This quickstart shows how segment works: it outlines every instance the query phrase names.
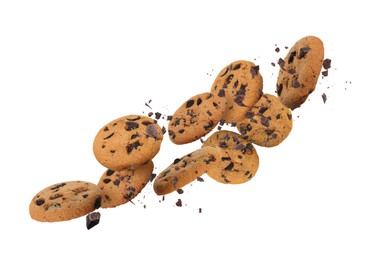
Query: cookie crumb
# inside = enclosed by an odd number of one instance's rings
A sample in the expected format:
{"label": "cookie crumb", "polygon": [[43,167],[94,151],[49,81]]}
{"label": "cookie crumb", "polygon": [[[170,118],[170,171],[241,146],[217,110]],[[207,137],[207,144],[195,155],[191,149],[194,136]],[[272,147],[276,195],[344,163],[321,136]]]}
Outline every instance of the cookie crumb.
{"label": "cookie crumb", "polygon": [[181,207],[182,206],[182,202],[181,199],[178,199],[176,203],[176,206]]}

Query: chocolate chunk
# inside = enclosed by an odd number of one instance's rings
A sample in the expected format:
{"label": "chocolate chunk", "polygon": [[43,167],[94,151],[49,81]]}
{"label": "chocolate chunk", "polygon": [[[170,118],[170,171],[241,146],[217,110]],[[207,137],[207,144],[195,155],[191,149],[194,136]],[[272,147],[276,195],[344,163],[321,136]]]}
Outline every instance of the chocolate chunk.
{"label": "chocolate chunk", "polygon": [[245,114],[245,118],[253,118],[255,115],[256,114],[252,111],[247,111]]}
{"label": "chocolate chunk", "polygon": [[188,100],[186,104],[186,108],[187,108],[191,107],[194,103],[194,100]]}
{"label": "chocolate chunk", "polygon": [[133,151],[133,150],[139,148],[137,147],[141,146],[141,143],[138,141],[135,142],[130,144],[126,147],[128,155],[129,154]]}
{"label": "chocolate chunk", "polygon": [[153,112],[149,112],[148,115],[150,118],[153,114]]}
{"label": "chocolate chunk", "polygon": [[167,117],[167,121],[171,121],[173,117],[172,115],[168,115]]}
{"label": "chocolate chunk", "polygon": [[326,58],[328,59],[324,59],[323,64],[323,68],[327,70],[330,68],[331,68],[331,59]]}
{"label": "chocolate chunk", "polygon": [[262,114],[269,109],[267,108],[269,107],[262,107],[259,109],[259,113]]}
{"label": "chocolate chunk", "polygon": [[289,58],[288,59],[288,63],[291,64],[296,56],[296,51],[292,51],[294,52],[291,52]]}
{"label": "chocolate chunk", "polygon": [[109,176],[113,175],[115,171],[110,169],[108,169],[106,173],[107,176]]}
{"label": "chocolate chunk", "polygon": [[270,123],[270,119],[271,118],[267,117],[262,116],[261,119],[261,124],[264,126],[269,127]]}
{"label": "chocolate chunk", "polygon": [[38,199],[35,201],[35,203],[38,207],[39,206],[43,205],[45,202],[46,201],[42,198]]}
{"label": "chocolate chunk", "polygon": [[182,160],[180,158],[176,158],[173,163],[174,164],[176,164]]}
{"label": "chocolate chunk", "polygon": [[179,133],[181,134],[184,133],[185,129],[179,129],[178,132]]}
{"label": "chocolate chunk", "polygon": [[220,141],[218,145],[220,148],[227,148],[228,146],[226,142],[222,141]]}
{"label": "chocolate chunk", "polygon": [[214,122],[213,121],[209,121],[207,125],[206,125],[202,127],[206,130],[209,130],[213,128],[214,126]]}
{"label": "chocolate chunk", "polygon": [[200,98],[198,98],[197,101],[197,106],[198,106],[202,103],[202,99]]}
{"label": "chocolate chunk", "polygon": [[260,67],[259,66],[259,65],[255,66],[251,66],[250,71],[251,75],[252,73],[252,78],[253,78],[257,76],[258,76]]}
{"label": "chocolate chunk", "polygon": [[232,161],[229,165],[224,168],[224,170],[229,171],[233,169],[234,165],[234,164]]}
{"label": "chocolate chunk", "polygon": [[298,88],[302,86],[301,85],[296,77],[293,81],[292,87],[293,86],[294,88]]}
{"label": "chocolate chunk", "polygon": [[182,202],[181,199],[178,199],[176,203],[176,206],[181,207],[182,206]]}
{"label": "chocolate chunk", "polygon": [[103,139],[105,140],[111,138],[114,134],[114,132],[113,132],[104,138]]}
{"label": "chocolate chunk", "polygon": [[226,78],[226,84],[230,84],[230,83],[232,80],[234,76],[235,75],[231,74]]}
{"label": "chocolate chunk", "polygon": [[158,133],[157,126],[152,124],[150,125],[148,125],[146,129],[146,135],[155,139],[159,138],[158,137]]}
{"label": "chocolate chunk", "polygon": [[281,58],[280,58],[277,63],[278,63],[278,65],[282,68],[284,68],[285,64],[285,61]]}
{"label": "chocolate chunk", "polygon": [[130,131],[138,128],[139,126],[140,125],[136,122],[127,121],[126,124],[125,130],[126,129],[128,131]]}
{"label": "chocolate chunk", "polygon": [[323,92],[322,97],[324,104],[326,103],[327,97],[325,93],[324,94]]}
{"label": "chocolate chunk", "polygon": [[240,62],[239,64],[236,64],[233,68],[233,70],[236,70],[240,68],[241,66]]}
{"label": "chocolate chunk", "polygon": [[220,89],[218,93],[218,96],[221,97],[225,97],[225,90],[224,89]]}
{"label": "chocolate chunk", "polygon": [[197,177],[197,179],[196,177],[197,181],[202,182],[204,182],[204,179],[201,177]]}
{"label": "chocolate chunk", "polygon": [[206,113],[210,116],[212,116],[212,112],[209,110],[207,110]]}
{"label": "chocolate chunk", "polygon": [[91,212],[93,213],[89,213],[86,217],[86,226],[88,230],[99,224],[101,215],[99,212]]}
{"label": "chocolate chunk", "polygon": [[300,50],[298,58],[300,59],[305,57],[305,55],[312,49],[309,47],[302,47],[304,48],[300,48]]}
{"label": "chocolate chunk", "polygon": [[149,181],[150,180],[151,183],[155,178],[157,175],[158,174],[152,173],[150,175]]}
{"label": "chocolate chunk", "polygon": [[284,85],[280,84],[278,85],[277,86],[277,92],[278,96],[280,96],[282,92],[283,88],[283,86]]}
{"label": "chocolate chunk", "polygon": [[243,85],[243,83],[240,87],[240,89],[236,92],[234,100],[235,103],[240,106],[245,106],[243,102],[244,99],[246,94],[246,89],[247,85]]}
{"label": "chocolate chunk", "polygon": [[162,128],[162,134],[164,135],[166,133],[166,129],[164,125]]}
{"label": "chocolate chunk", "polygon": [[277,53],[281,50],[280,49],[279,47],[276,47],[275,50]]}
{"label": "chocolate chunk", "polygon": [[168,130],[169,137],[170,135],[172,138],[173,139],[176,137],[175,132],[171,130]]}
{"label": "chocolate chunk", "polygon": [[288,70],[288,73],[293,75],[294,73],[295,75],[296,71],[294,68],[292,68]]}
{"label": "chocolate chunk", "polygon": [[271,62],[271,64],[274,68],[275,67],[275,63],[273,62]]}
{"label": "chocolate chunk", "polygon": [[178,190],[177,188],[177,193],[179,194],[183,194],[184,193],[183,189],[179,188]]}
{"label": "chocolate chunk", "polygon": [[94,204],[94,209],[96,209],[100,208],[102,200],[100,196],[99,198],[97,198]]}
{"label": "chocolate chunk", "polygon": [[159,120],[162,114],[158,112],[156,112],[155,115],[155,119],[158,120]]}
{"label": "chocolate chunk", "polygon": [[66,185],[66,183],[59,183],[61,184],[57,184],[49,189],[54,190],[55,190]]}
{"label": "chocolate chunk", "polygon": [[121,180],[119,179],[115,179],[117,180],[113,181],[113,184],[118,187],[120,183]]}
{"label": "chocolate chunk", "polygon": [[322,71],[322,75],[325,77],[328,76],[328,70],[324,71]]}

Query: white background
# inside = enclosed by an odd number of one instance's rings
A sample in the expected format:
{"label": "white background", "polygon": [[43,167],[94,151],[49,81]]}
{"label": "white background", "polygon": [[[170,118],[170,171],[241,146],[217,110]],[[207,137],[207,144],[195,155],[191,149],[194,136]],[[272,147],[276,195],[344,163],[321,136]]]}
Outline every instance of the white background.
{"label": "white background", "polygon": [[[0,259],[139,259],[298,259],[366,259],[365,162],[364,113],[365,83],[364,79],[365,39],[360,27],[366,22],[360,1],[267,1],[113,1],[0,1],[0,170],[1,176]],[[307,35],[316,35],[324,41],[325,56],[333,61],[327,78],[319,78],[317,89],[301,107],[295,110],[293,131],[281,145],[271,148],[256,147],[260,158],[260,169],[251,181],[241,185],[223,185],[203,176],[205,182],[195,182],[185,187],[183,194],[171,193],[163,198],[154,194],[151,182],[133,202],[116,208],[98,210],[102,214],[100,224],[87,231],[84,217],[60,223],[41,223],[29,218],[28,206],[33,196],[43,188],[62,181],[81,180],[97,183],[104,169],[95,159],[91,149],[94,136],[103,125],[116,118],[129,114],[146,114],[151,111],[169,115],[189,97],[209,90],[217,73],[230,62],[241,59],[253,61],[260,67],[266,93],[274,93],[278,69],[270,64],[286,54],[285,46],[291,47],[296,41]],[[200,147],[200,141],[181,146],[173,145],[166,134],[160,152],[154,159],[155,173],[159,173],[175,159]],[[183,203],[182,208],[174,205],[179,197]],[[321,96],[324,92],[328,98],[324,105]],[[144,104],[151,99],[152,111]],[[167,126],[167,121],[159,120],[160,126]]]}

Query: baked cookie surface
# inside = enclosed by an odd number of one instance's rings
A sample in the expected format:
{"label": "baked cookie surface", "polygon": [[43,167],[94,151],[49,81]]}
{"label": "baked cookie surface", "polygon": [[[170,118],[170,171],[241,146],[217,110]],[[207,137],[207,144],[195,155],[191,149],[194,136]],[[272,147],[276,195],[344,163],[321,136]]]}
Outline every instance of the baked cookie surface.
{"label": "baked cookie surface", "polygon": [[95,156],[99,163],[109,169],[117,171],[123,170],[129,167],[134,167],[142,164],[151,159],[159,152],[163,136],[161,127],[152,119],[148,117],[139,115],[129,115],[114,120],[101,128],[95,138],[93,145],[93,151]]}
{"label": "baked cookie surface", "polygon": [[99,208],[101,204],[102,193],[100,188],[95,184],[83,181],[71,181],[67,182],[63,182],[52,185],[38,192],[33,198],[29,206],[29,212],[32,219],[42,222],[56,222],[69,220],[83,216]]}
{"label": "baked cookie surface", "polygon": [[182,104],[174,113],[168,127],[169,139],[176,144],[186,144],[197,140],[211,131],[219,122],[226,108],[226,99],[209,92],[196,95],[192,97]]}
{"label": "baked cookie surface", "polygon": [[216,167],[212,167],[207,171],[207,175],[219,182],[226,184],[240,184],[248,181],[254,177],[259,167],[259,158],[255,148],[252,144],[246,141],[240,134],[231,131],[221,130],[214,133],[203,143],[203,147],[218,147],[223,151]]}
{"label": "baked cookie surface", "polygon": [[221,153],[220,149],[212,147],[206,147],[195,150],[191,153],[187,154],[180,158],[175,159],[173,163],[171,164],[156,177],[153,186],[154,190],[157,195],[164,195],[172,192],[192,182],[210,169],[217,167],[216,164],[220,157],[221,157]]}
{"label": "baked cookie surface", "polygon": [[242,119],[244,115],[261,97],[263,88],[263,79],[259,71],[259,67],[252,62],[243,60],[239,60],[231,63],[220,71],[217,76],[212,85],[211,92],[221,97],[225,97],[227,101],[226,109],[222,118],[227,124],[236,123]]}
{"label": "baked cookie surface", "polygon": [[120,171],[114,171],[109,169],[104,172],[101,177],[97,185],[101,188],[102,192],[102,201],[101,208],[110,208],[118,206],[126,203],[132,200],[139,194],[149,181],[154,167],[152,160],[149,161],[133,169],[128,169]]}
{"label": "baked cookie surface", "polygon": [[322,68],[324,57],[324,49],[323,42],[318,38],[314,36],[306,36],[297,41],[289,51],[284,60],[280,59],[279,62],[280,67],[276,87],[276,92],[282,103],[289,108],[293,110],[301,106],[306,100],[309,95],[314,91]]}
{"label": "baked cookie surface", "polygon": [[253,106],[251,110],[246,113],[244,120],[237,124],[237,128],[244,139],[259,146],[270,147],[278,145],[287,138],[292,129],[293,122],[291,109],[290,109],[281,103],[277,96],[269,94],[264,94],[258,102]]}

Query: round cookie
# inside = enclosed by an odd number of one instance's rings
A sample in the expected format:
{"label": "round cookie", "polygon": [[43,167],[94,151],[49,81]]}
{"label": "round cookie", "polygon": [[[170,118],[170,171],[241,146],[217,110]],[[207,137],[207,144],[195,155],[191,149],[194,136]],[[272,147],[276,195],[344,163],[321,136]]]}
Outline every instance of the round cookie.
{"label": "round cookie", "polygon": [[214,133],[203,143],[203,147],[218,147],[222,149],[222,154],[216,167],[212,167],[206,172],[210,177],[219,182],[226,184],[240,184],[248,181],[254,177],[259,167],[259,158],[255,148],[252,144],[246,141],[241,135],[231,131],[223,130]]}
{"label": "round cookie", "polygon": [[139,194],[149,181],[154,167],[152,160],[150,160],[144,164],[132,169],[128,169],[120,171],[114,171],[109,169],[104,172],[101,177],[97,185],[101,188],[102,192],[102,201],[101,208],[110,208],[118,206],[126,203],[132,200]]}
{"label": "round cookie", "polygon": [[93,145],[93,151],[95,156],[99,163],[109,169],[117,171],[123,170],[129,167],[133,168],[134,167],[142,164],[147,161],[152,159],[159,151],[163,137],[162,129],[154,120],[148,117],[139,115],[129,115],[114,120],[101,128],[95,138]]}
{"label": "round cookie", "polygon": [[81,181],[71,181],[67,182],[64,182],[52,185],[38,192],[33,198],[29,206],[29,212],[32,219],[42,222],[56,222],[69,220],[83,216],[93,211],[101,206],[102,191],[97,185],[89,182]]}
{"label": "round cookie", "polygon": [[289,51],[284,60],[280,59],[279,62],[280,68],[276,86],[276,92],[282,103],[289,108],[293,110],[301,106],[306,100],[309,94],[310,94],[314,91],[322,68],[324,56],[324,49],[322,41],[318,38],[314,36],[307,36],[297,41]]}
{"label": "round cookie", "polygon": [[292,129],[293,120],[292,119],[292,111],[281,103],[277,96],[268,94],[264,94],[258,102],[253,106],[251,110],[246,113],[244,120],[237,124],[237,128],[244,139],[259,146],[272,147],[277,145],[287,138]]}
{"label": "round cookie", "polygon": [[164,195],[172,192],[179,189],[195,180],[210,169],[217,167],[217,162],[221,156],[221,152],[220,149],[212,147],[205,147],[196,150],[182,157],[177,159],[158,175],[155,179],[153,186],[154,190],[157,195]]}
{"label": "round cookie", "polygon": [[225,110],[226,104],[226,99],[209,92],[206,92],[193,96],[181,105],[174,113],[168,127],[169,136],[171,141],[176,144],[186,144],[195,141],[209,133],[219,122]]}
{"label": "round cookie", "polygon": [[213,83],[211,90],[211,92],[221,97],[225,97],[227,100],[227,106],[222,118],[226,123],[230,124],[239,122],[255,103],[259,100],[262,95],[263,85],[263,79],[259,71],[259,67],[252,62],[248,61],[240,60],[231,63],[220,71]]}

